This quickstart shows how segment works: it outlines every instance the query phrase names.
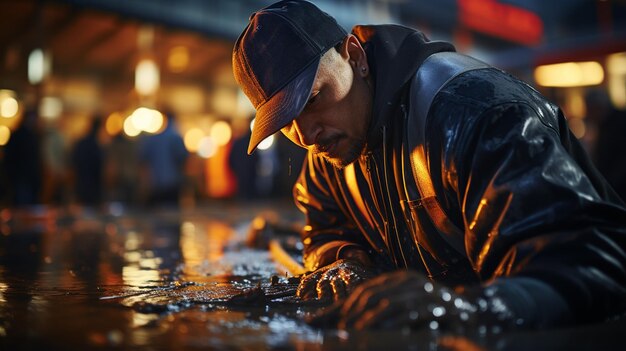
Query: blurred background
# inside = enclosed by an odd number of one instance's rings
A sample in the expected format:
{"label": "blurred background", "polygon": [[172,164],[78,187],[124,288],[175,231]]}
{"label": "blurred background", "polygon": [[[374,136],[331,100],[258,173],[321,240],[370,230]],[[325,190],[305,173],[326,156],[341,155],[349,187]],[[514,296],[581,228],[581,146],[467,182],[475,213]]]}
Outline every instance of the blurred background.
{"label": "blurred background", "polygon": [[[289,199],[304,153],[278,134],[266,140],[252,157],[245,153],[255,110],[233,80],[230,51],[252,12],[273,1],[137,0],[0,0],[0,208],[17,208],[35,206],[68,208],[78,206],[114,211],[158,205],[193,208],[215,201],[264,201],[268,199]],[[348,31],[354,24],[397,23],[423,30],[432,40],[452,41],[459,51],[486,61],[530,83],[563,109],[571,128],[618,191],[625,195],[626,169],[624,135],[626,127],[626,0],[448,0],[430,1],[408,0],[321,0],[313,2],[336,18]]]}

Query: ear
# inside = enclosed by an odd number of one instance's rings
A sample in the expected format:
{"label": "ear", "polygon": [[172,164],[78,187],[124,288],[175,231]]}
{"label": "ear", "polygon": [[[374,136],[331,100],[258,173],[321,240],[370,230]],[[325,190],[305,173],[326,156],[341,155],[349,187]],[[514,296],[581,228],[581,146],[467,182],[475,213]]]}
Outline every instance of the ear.
{"label": "ear", "polygon": [[347,59],[357,74],[365,78],[369,73],[369,67],[366,53],[358,39],[352,34],[348,34],[348,36],[344,40],[341,51],[341,56],[345,59]]}

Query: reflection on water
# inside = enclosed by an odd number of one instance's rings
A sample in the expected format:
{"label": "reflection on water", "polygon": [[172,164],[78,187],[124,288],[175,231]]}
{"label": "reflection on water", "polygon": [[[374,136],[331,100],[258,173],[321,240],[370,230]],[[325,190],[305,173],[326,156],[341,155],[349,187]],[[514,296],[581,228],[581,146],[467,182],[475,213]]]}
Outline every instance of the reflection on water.
{"label": "reflection on water", "polygon": [[[257,213],[254,209],[243,210],[239,208],[207,209],[192,213],[167,212],[99,214],[92,212],[67,213],[39,208],[34,211],[0,210],[0,350],[44,349],[87,350],[102,348],[193,349],[430,349],[458,350],[463,349],[536,349],[538,344],[554,349],[564,345],[587,345],[580,339],[611,344],[625,324],[542,333],[501,334],[494,339],[440,335],[435,332],[349,332],[313,329],[303,322],[304,317],[318,310],[319,306],[301,304],[293,296],[295,285],[270,286],[270,277],[278,273],[267,251],[248,248],[244,245],[247,226]],[[243,297],[236,305],[229,299],[234,296]]]}
{"label": "reflection on water", "polygon": [[227,307],[225,300],[259,284],[268,284],[270,276],[276,272],[267,252],[245,248],[242,244],[246,232],[236,228],[245,228],[255,213],[236,211],[211,215],[210,211],[185,215],[175,212],[120,214],[110,215],[91,212],[66,213],[43,209],[35,211],[11,211],[2,209],[0,247],[0,349],[36,349],[44,346],[48,349],[85,349],[115,346],[127,347],[146,346],[177,349],[181,347],[250,347],[273,344],[288,345],[297,340],[306,340],[316,334],[297,317],[302,312],[294,305]]}

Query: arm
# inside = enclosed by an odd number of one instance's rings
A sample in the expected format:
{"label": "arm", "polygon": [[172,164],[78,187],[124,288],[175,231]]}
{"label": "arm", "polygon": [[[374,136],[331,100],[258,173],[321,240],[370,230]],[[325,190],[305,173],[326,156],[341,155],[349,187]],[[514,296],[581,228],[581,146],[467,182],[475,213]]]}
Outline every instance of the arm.
{"label": "arm", "polygon": [[498,106],[485,112],[475,121],[464,123],[452,151],[456,183],[447,182],[446,186],[456,191],[464,220],[467,254],[475,270],[508,304],[511,310],[529,325],[536,327],[578,322],[598,321],[622,310],[626,296],[626,223],[626,213],[623,208],[609,201],[593,176],[583,170],[566,149],[569,136],[565,122],[547,121],[531,105],[517,103]]}
{"label": "arm", "polygon": [[302,238],[304,245],[303,257],[305,268],[313,272],[302,278],[297,295],[305,300],[314,299],[329,301],[343,298],[362,282],[372,277],[376,272],[366,251],[369,246],[357,227],[342,209],[342,204],[337,193],[337,187],[332,183],[336,176],[334,168],[321,159],[308,154],[298,181],[294,187],[294,196],[297,206],[305,213],[307,222],[302,234]]}
{"label": "arm", "polygon": [[314,270],[332,263],[340,259],[351,258],[359,260],[364,264],[369,264],[367,253],[369,246],[357,227],[346,215],[342,208],[339,196],[336,192],[337,188],[333,186],[334,169],[320,158],[314,156],[309,153],[306,158],[299,178],[294,187],[294,199],[298,208],[306,215],[306,225],[302,233],[302,240],[304,244],[304,264],[307,269]]}

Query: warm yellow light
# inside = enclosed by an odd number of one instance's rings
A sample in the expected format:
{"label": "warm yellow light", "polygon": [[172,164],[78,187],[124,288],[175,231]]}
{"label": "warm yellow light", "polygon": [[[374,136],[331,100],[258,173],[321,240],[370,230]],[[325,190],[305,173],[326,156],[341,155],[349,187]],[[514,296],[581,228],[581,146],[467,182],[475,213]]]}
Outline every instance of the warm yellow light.
{"label": "warm yellow light", "polygon": [[204,132],[198,128],[192,128],[185,133],[184,138],[184,142],[185,146],[189,152],[198,152],[200,142],[205,136]]}
{"label": "warm yellow light", "polygon": [[144,59],[137,64],[135,72],[135,88],[139,94],[144,95],[150,95],[156,92],[159,86],[160,77],[159,76],[159,71],[158,67],[154,61],[149,59]]}
{"label": "warm yellow light", "polygon": [[602,67],[598,62],[592,61],[586,62],[571,62],[538,66],[535,70],[534,74],[535,80],[539,85],[550,87],[574,87],[594,85],[602,83],[604,76],[604,72]]}
{"label": "warm yellow light", "polygon": [[250,128],[251,132],[253,130],[256,118],[253,118],[250,123]]}
{"label": "warm yellow light", "polygon": [[164,121],[163,115],[159,111],[151,109],[144,107],[140,107],[135,110],[128,119],[129,119],[135,129],[139,131],[144,131],[150,133],[156,133],[162,128]]}
{"label": "warm yellow light", "polygon": [[186,69],[189,63],[189,52],[186,46],[178,46],[171,49],[168,58],[168,63],[169,69],[173,72],[177,73],[182,72]]}
{"label": "warm yellow light", "polygon": [[118,134],[122,131],[124,124],[124,119],[121,113],[117,112],[114,112],[108,116],[105,124],[105,128],[107,132],[110,136],[114,136]]}
{"label": "warm yellow light", "polygon": [[148,133],[156,133],[162,128],[164,121],[163,115],[158,111],[156,110],[150,110],[150,118],[149,123],[143,130]]}
{"label": "warm yellow light", "polygon": [[7,126],[1,125],[0,126],[0,146],[3,146],[7,144],[9,140],[11,135],[11,131],[10,130]]}
{"label": "warm yellow light", "polygon": [[612,102],[615,107],[621,109],[626,109],[626,52],[620,52],[608,56],[607,61],[608,84],[607,85],[609,94]]}
{"label": "warm yellow light", "polygon": [[0,97],[0,116],[4,117],[5,118],[11,118],[15,116],[16,115],[18,111],[19,105],[17,101],[14,97],[10,96],[3,96],[5,97]]}
{"label": "warm yellow light", "polygon": [[580,118],[580,119],[584,118],[587,114],[585,101],[584,94],[582,89],[570,89],[567,95],[567,99],[565,103],[567,107],[568,114],[568,118]]}
{"label": "warm yellow light", "polygon": [[230,126],[227,122],[223,121],[218,121],[212,125],[209,135],[211,136],[217,145],[222,146],[227,144],[231,140],[232,134],[232,130]]}
{"label": "warm yellow light", "polygon": [[258,144],[257,149],[262,150],[266,150],[273,146],[274,141],[274,137],[273,134],[262,141]]}
{"label": "warm yellow light", "polygon": [[133,125],[137,130],[142,131],[146,130],[149,126],[151,122],[152,114],[150,109],[144,107],[140,107],[135,110],[129,117]]}
{"label": "warm yellow light", "polygon": [[125,134],[130,137],[134,137],[140,134],[142,130],[137,129],[132,121],[132,117],[127,117],[129,118],[126,118],[123,124],[123,129]]}
{"label": "warm yellow light", "polygon": [[54,120],[61,116],[63,109],[63,104],[60,98],[48,96],[49,97],[43,97],[40,102],[40,109],[39,109],[41,117],[50,120]]}
{"label": "warm yellow light", "polygon": [[622,75],[626,75],[626,52],[622,52],[618,53],[612,54],[607,57],[607,69],[610,74]]}
{"label": "warm yellow light", "polygon": [[198,151],[198,155],[204,158],[210,158],[216,154],[218,149],[218,145],[217,144],[213,138],[209,136],[206,136],[201,139],[199,144]]}

